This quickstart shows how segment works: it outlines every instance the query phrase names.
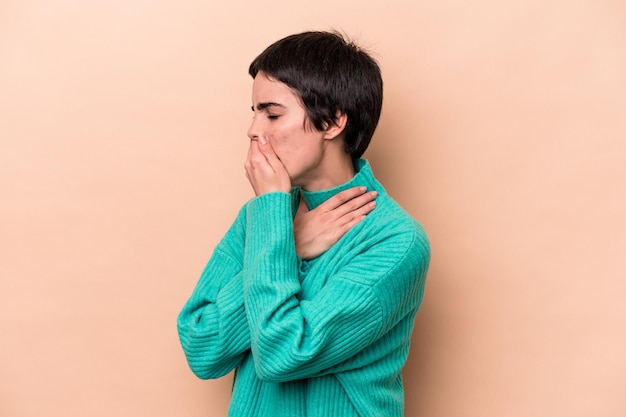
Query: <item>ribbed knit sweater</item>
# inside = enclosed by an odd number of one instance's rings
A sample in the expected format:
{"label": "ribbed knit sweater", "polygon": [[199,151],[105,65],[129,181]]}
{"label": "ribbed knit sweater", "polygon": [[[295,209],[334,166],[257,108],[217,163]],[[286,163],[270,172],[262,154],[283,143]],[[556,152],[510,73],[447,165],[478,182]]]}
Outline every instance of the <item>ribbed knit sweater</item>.
{"label": "ribbed knit sweater", "polygon": [[[308,192],[296,187],[289,193],[275,192],[257,196],[245,204],[231,227],[216,247],[193,292],[178,317],[178,329],[181,343],[191,369],[200,379],[217,378],[236,370],[228,416],[315,417],[394,417],[403,415],[404,405],[402,370],[407,358],[415,315],[422,301],[430,254],[429,244],[423,228],[394,201],[375,178],[367,160],[355,160],[356,175],[347,183],[325,191]],[[322,255],[307,262],[296,255],[293,231],[293,220],[301,195],[312,210],[337,193],[354,186],[363,186],[379,192],[376,208]]]}

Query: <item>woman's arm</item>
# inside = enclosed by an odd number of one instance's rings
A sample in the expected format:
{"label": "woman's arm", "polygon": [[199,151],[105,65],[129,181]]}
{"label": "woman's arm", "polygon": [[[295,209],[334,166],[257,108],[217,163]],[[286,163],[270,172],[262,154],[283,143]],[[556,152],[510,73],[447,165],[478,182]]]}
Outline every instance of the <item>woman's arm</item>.
{"label": "woman's arm", "polygon": [[240,227],[244,217],[241,213],[238,219],[217,247],[205,268],[191,296],[184,306],[178,317],[177,325],[180,341],[190,367],[195,374],[202,379],[217,378],[227,374],[239,364],[250,348],[250,337],[243,302],[242,260],[236,256],[243,257],[243,232]]}
{"label": "woman's arm", "polygon": [[[240,212],[239,217],[215,250],[213,255],[203,272],[193,293],[185,305],[178,318],[178,330],[181,343],[190,367],[197,376],[204,379],[221,377],[236,367],[250,349],[250,336],[244,306],[242,264],[245,231],[243,227],[246,209]],[[295,240],[302,243],[298,246],[309,254],[313,251],[323,252],[331,246],[351,227],[374,207],[366,204],[375,198],[374,194],[352,189],[343,192],[311,211],[300,211],[296,218],[296,223],[299,227]]]}
{"label": "woman's arm", "polygon": [[277,382],[313,377],[333,372],[333,368],[363,351],[409,314],[414,313],[420,301],[428,254],[428,248],[417,232],[403,232],[368,249],[328,276],[327,283],[312,300],[300,300],[301,285],[298,275],[298,262],[294,246],[288,194],[271,193],[258,196],[247,207],[247,236],[244,260],[244,298],[251,337],[251,347],[257,373],[261,379]]}
{"label": "woman's arm", "polygon": [[[250,331],[251,349],[257,374],[263,380],[278,382],[313,377],[333,372],[340,364],[365,350],[402,320],[415,313],[421,299],[429,251],[422,231],[409,225],[406,219],[393,237],[389,234],[390,224],[385,225],[384,239],[361,248],[359,254],[350,259],[335,259],[335,265],[328,265],[327,283],[312,300],[301,300],[302,290],[299,274],[300,261],[297,255],[289,189],[289,176],[270,145],[259,140],[251,140],[245,167],[247,176],[257,196],[246,205],[246,234],[243,262],[244,303]],[[337,240],[324,243],[320,253],[325,251]]]}

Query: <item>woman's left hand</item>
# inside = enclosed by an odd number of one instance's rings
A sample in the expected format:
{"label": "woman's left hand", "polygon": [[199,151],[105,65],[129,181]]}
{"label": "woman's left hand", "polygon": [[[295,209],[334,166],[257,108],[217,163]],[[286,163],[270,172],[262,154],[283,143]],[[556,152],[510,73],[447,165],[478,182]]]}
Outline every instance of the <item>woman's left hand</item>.
{"label": "woman's left hand", "polygon": [[312,210],[307,207],[306,203],[302,198],[294,220],[294,235],[296,252],[300,258],[307,260],[317,257],[326,251],[354,226],[364,219],[366,215],[374,209],[377,204],[373,201],[378,195],[378,191],[366,192],[366,187],[353,187],[337,194]]}

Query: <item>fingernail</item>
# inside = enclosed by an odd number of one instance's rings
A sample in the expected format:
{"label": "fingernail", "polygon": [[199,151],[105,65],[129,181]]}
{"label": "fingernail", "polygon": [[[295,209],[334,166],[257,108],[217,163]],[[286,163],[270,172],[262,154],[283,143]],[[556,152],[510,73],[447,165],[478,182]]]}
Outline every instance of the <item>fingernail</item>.
{"label": "fingernail", "polygon": [[360,192],[365,193],[367,189],[365,186],[360,186],[362,187],[359,187]]}
{"label": "fingernail", "polygon": [[371,194],[373,197],[377,197],[378,195],[378,191],[372,191]]}

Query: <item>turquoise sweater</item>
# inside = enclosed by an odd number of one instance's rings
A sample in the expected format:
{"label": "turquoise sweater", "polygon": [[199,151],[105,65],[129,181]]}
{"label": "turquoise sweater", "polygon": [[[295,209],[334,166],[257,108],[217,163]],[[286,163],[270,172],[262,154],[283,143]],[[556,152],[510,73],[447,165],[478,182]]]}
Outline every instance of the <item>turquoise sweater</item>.
{"label": "turquoise sweater", "polygon": [[[407,359],[415,315],[421,303],[430,256],[429,244],[423,228],[392,200],[374,177],[368,162],[360,158],[355,164],[358,173],[346,184],[325,191],[309,192],[295,188],[291,194],[278,192],[261,195],[252,199],[243,207],[234,223],[215,249],[192,294],[179,315],[178,328],[181,343],[191,369],[200,378],[219,378],[235,369],[235,374],[229,416],[313,417],[378,416],[403,416],[404,400],[401,371]],[[296,255],[293,233],[293,219],[301,194],[311,210],[338,192],[357,185],[378,191],[377,207],[327,251],[315,259],[303,261]]]}

